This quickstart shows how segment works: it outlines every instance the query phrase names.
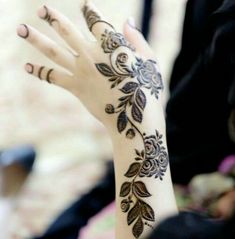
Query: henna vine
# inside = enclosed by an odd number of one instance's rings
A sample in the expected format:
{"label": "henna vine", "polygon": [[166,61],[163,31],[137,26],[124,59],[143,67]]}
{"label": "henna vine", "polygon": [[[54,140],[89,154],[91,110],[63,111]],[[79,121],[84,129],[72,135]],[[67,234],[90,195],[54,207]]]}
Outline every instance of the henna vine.
{"label": "henna vine", "polygon": [[[144,225],[153,228],[150,223],[155,221],[155,213],[153,209],[144,199],[152,196],[145,185],[140,179],[144,177],[154,177],[162,180],[167,168],[169,160],[166,149],[163,145],[162,136],[157,130],[154,135],[147,135],[139,130],[135,123],[142,123],[143,119],[143,113],[147,104],[147,99],[143,88],[150,90],[151,95],[158,99],[160,92],[163,88],[162,79],[156,65],[156,62],[152,60],[145,61],[136,56],[131,64],[127,53],[123,52],[119,53],[114,57],[114,52],[120,47],[125,47],[133,51],[135,51],[126,40],[122,34],[118,33],[112,27],[112,30],[105,30],[101,37],[101,46],[104,52],[109,55],[109,64],[103,63],[96,64],[97,70],[108,79],[111,84],[111,89],[117,86],[126,79],[133,79],[133,81],[128,81],[119,89],[123,94],[118,100],[118,105],[107,104],[104,111],[108,114],[117,114],[117,128],[120,133],[125,132],[127,139],[133,139],[137,135],[141,137],[144,146],[142,150],[135,149],[135,162],[131,164],[124,176],[130,180],[123,183],[120,191],[120,195],[123,199],[121,202],[121,210],[127,214],[127,225],[133,225],[132,232],[135,238],[139,238],[144,230]],[[91,31],[95,23],[102,21],[100,17],[96,13],[85,6],[83,10],[84,16]],[[128,112],[130,112],[130,117]]]}
{"label": "henna vine", "polygon": [[162,136],[156,130],[156,135],[147,136],[143,133],[144,145],[144,150],[140,151],[135,149],[136,158],[135,156],[135,162],[131,164],[125,175],[128,178],[132,178],[131,182],[126,181],[122,184],[120,192],[120,197],[126,198],[121,201],[121,210],[125,213],[127,213],[127,224],[130,225],[134,223],[132,230],[133,235],[137,238],[143,233],[144,229],[144,224],[152,228],[152,225],[150,223],[155,221],[155,215],[154,211],[150,205],[142,199],[153,196],[149,192],[145,184],[141,181],[137,181],[137,177],[150,177],[155,175],[155,178],[159,177],[162,181],[162,176],[163,176],[168,164],[168,158],[165,147],[162,146]]}

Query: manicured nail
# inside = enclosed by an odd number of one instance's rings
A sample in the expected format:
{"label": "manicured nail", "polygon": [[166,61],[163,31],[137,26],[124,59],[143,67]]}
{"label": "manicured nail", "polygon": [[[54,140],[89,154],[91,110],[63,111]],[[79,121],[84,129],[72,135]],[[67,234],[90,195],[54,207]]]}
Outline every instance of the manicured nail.
{"label": "manicured nail", "polygon": [[22,37],[23,38],[27,38],[29,35],[29,31],[28,27],[24,24],[22,24],[17,27],[17,32],[18,36]]}
{"label": "manicured nail", "polygon": [[48,12],[48,9],[45,5],[41,7],[38,9],[38,15],[39,17],[44,19],[46,16]]}
{"label": "manicured nail", "polygon": [[34,69],[34,66],[32,64],[28,63],[25,65],[25,69],[28,73],[32,74]]}
{"label": "manicured nail", "polygon": [[127,21],[128,24],[131,28],[136,29],[136,26],[135,21],[133,17],[129,17]]}

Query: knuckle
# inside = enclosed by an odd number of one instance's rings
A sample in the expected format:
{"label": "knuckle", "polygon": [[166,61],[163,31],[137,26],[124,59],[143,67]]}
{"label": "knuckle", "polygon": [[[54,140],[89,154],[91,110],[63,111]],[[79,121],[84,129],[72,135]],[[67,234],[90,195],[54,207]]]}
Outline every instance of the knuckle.
{"label": "knuckle", "polygon": [[46,48],[45,53],[47,56],[55,58],[57,57],[57,53],[56,50],[50,47],[48,48]]}

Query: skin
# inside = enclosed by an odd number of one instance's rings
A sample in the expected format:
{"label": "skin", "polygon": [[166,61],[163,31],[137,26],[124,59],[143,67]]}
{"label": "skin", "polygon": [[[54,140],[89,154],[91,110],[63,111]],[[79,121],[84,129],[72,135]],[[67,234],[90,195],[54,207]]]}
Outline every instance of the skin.
{"label": "skin", "polygon": [[[112,32],[116,34],[112,24],[108,23],[102,15],[90,1],[86,1],[82,8],[88,25],[96,40],[85,39],[81,32],[64,16],[56,10],[46,6],[41,7],[38,12],[38,16],[52,27],[59,35],[74,50],[72,52],[62,48],[52,40],[32,27],[27,25],[20,25],[17,30],[18,35],[31,44],[43,54],[50,59],[65,69],[65,71],[60,71],[49,67],[31,63],[25,64],[25,70],[34,76],[63,88],[75,95],[96,118],[102,122],[109,132],[113,145],[116,181],[116,205],[117,209],[116,218],[116,238],[145,238],[159,222],[169,216],[178,213],[173,190],[168,161],[166,140],[165,135],[165,123],[161,100],[162,87],[159,87],[159,91],[152,93],[152,88],[150,89],[139,81],[136,77],[128,75],[121,80],[116,86],[110,88],[110,81],[107,74],[101,66],[105,64],[107,67],[115,66],[115,63],[120,53],[124,54],[128,59],[125,66],[129,68],[133,65],[138,69],[136,62],[136,58],[141,58],[143,63],[151,59],[149,63],[153,65],[154,72],[159,72],[157,66],[153,61],[155,56],[141,34],[134,28],[133,23],[124,25],[125,42],[130,42],[123,45],[121,44],[110,52],[106,51],[104,45],[104,32],[108,33]],[[166,163],[162,176],[158,177],[141,175],[141,168],[133,177],[127,174],[128,169],[135,162],[136,150],[145,152],[140,164],[142,168],[147,157],[148,145],[145,141],[145,137],[153,137],[155,146],[158,142],[156,132],[161,136],[161,146],[163,147]],[[141,120],[139,114],[131,113],[135,100],[126,107],[124,113],[130,120],[126,123],[119,119],[115,112],[107,113],[107,105],[111,105],[115,107],[120,103],[120,98],[126,95],[121,90],[130,82],[135,83],[141,91],[141,100],[139,109],[141,109]],[[127,193],[121,193],[125,182],[133,184],[135,180],[140,182],[140,189],[149,192],[139,198],[145,202],[141,204],[145,211],[137,210],[132,223],[128,223],[129,212],[123,212],[122,207]],[[130,193],[129,197],[131,198],[130,208],[133,208],[138,199],[135,195]],[[136,51],[129,47],[129,43],[135,47]],[[94,12],[93,16],[86,14],[86,9],[89,13]],[[129,126],[132,131],[127,131]],[[150,210],[146,213],[146,207]],[[159,160],[156,155],[155,160]],[[156,77],[160,76],[156,73]]]}

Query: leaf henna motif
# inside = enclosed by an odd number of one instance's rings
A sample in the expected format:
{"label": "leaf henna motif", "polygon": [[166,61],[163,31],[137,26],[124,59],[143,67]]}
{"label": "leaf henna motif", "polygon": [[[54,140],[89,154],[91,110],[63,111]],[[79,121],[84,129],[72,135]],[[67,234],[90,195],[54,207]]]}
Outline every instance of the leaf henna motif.
{"label": "leaf henna motif", "polygon": [[99,63],[101,64],[96,64],[96,66],[100,73],[101,73],[105,76],[110,77],[116,76],[115,75],[110,66],[104,63]]}
{"label": "leaf henna motif", "polygon": [[137,221],[134,225],[132,231],[133,234],[135,238],[139,238],[139,237],[143,232],[144,228],[144,224],[142,219],[140,216]]}
{"label": "leaf henna motif", "polygon": [[141,89],[138,89],[136,93],[136,102],[139,107],[140,107],[143,111],[146,105],[146,97],[144,93]]}
{"label": "leaf henna motif", "polygon": [[120,89],[123,93],[128,94],[134,92],[139,85],[138,84],[138,83],[133,82],[129,82],[125,84],[124,87],[123,87]]}
{"label": "leaf henna motif", "polygon": [[132,163],[129,168],[125,175],[125,176],[130,178],[136,176],[139,171],[141,167],[141,163]]}
{"label": "leaf henna motif", "polygon": [[127,196],[129,194],[131,190],[131,183],[130,182],[126,182],[122,184],[120,192],[120,196],[123,197]]}
{"label": "leaf henna motif", "polygon": [[132,224],[138,217],[140,215],[141,209],[139,201],[137,201],[133,208],[129,211],[127,218],[127,221],[128,225]]}
{"label": "leaf henna motif", "polygon": [[132,116],[133,118],[136,122],[141,123],[143,119],[143,116],[140,110],[136,104],[134,103],[132,107],[132,112],[131,110]]}
{"label": "leaf henna motif", "polygon": [[154,211],[151,206],[150,206],[146,203],[142,201],[141,204],[141,214],[145,220],[146,219],[148,221],[155,221],[155,215]]}
{"label": "leaf henna motif", "polygon": [[119,133],[121,133],[124,129],[125,131],[126,125],[127,127],[128,120],[125,112],[121,112],[118,117],[117,125]]}
{"label": "leaf henna motif", "polygon": [[151,195],[148,191],[144,183],[140,181],[136,181],[138,182],[134,182],[133,187],[133,191],[137,196],[142,197],[150,197]]}

